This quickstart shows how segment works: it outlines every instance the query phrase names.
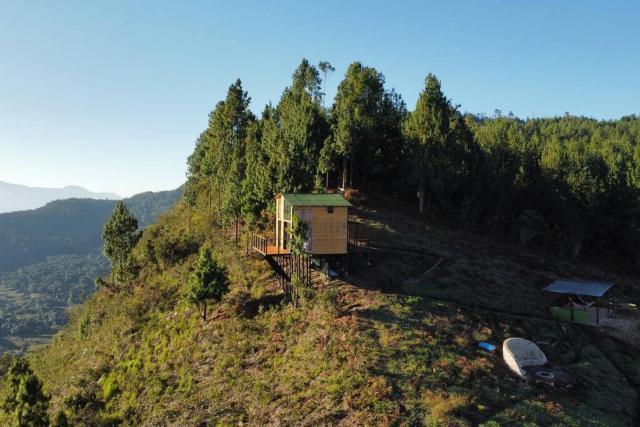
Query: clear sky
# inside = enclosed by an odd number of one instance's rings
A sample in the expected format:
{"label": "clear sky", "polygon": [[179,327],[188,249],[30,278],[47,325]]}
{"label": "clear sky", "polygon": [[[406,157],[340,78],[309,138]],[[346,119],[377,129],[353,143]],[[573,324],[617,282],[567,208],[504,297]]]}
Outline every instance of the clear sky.
{"label": "clear sky", "polygon": [[440,77],[445,93],[465,111],[491,114],[496,108],[524,117],[569,113],[607,119],[640,112],[640,1],[371,1],[199,1],[44,1],[0,0],[0,180],[36,186],[82,185],[94,191],[111,191],[126,196],[142,191],[176,188],[184,179],[187,159],[213,105],[225,96],[227,86],[239,76],[252,98],[251,110],[259,114],[268,101],[276,103],[291,74],[304,56],[314,63],[328,59],[337,69],[328,81],[329,100],[350,62],[356,60],[377,68],[412,108],[428,71]]}

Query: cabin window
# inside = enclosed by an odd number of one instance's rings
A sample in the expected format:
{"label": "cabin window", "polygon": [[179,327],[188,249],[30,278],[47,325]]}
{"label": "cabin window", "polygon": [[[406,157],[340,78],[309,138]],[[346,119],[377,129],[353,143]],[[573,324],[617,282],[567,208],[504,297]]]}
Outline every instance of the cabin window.
{"label": "cabin window", "polygon": [[327,213],[332,214],[334,211],[334,207],[332,206],[328,207],[327,208]]}

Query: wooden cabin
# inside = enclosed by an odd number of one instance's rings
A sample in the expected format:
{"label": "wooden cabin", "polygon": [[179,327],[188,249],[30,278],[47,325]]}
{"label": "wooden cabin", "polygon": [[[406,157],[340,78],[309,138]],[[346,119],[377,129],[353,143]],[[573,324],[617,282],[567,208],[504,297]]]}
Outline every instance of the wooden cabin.
{"label": "wooden cabin", "polygon": [[307,239],[304,246],[304,251],[312,255],[343,255],[348,253],[348,208],[352,205],[340,194],[280,194],[276,195],[275,252],[280,253],[289,253],[288,239],[293,216],[296,215],[308,225]]}
{"label": "wooden cabin", "polygon": [[[357,238],[357,223],[354,237],[350,237],[350,229],[348,219],[348,208],[352,205],[340,194],[281,194],[276,195],[276,217],[274,234],[270,236],[253,235],[251,245],[253,250],[263,255],[266,260],[280,279],[284,292],[296,305],[299,297],[299,288],[294,284],[293,277],[297,277],[299,282],[308,287],[311,285],[312,258],[332,258],[336,255],[343,257],[343,270],[348,273],[348,257],[349,247],[357,246],[360,250],[366,240]],[[307,224],[307,232],[302,254],[291,254],[289,242],[292,224],[295,216]],[[325,273],[329,276],[329,261],[324,259]]]}

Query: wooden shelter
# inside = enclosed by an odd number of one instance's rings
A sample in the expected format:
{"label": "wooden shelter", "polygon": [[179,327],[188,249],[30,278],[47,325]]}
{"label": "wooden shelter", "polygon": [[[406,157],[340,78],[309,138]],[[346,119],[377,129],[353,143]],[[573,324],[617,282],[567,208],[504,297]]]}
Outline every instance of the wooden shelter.
{"label": "wooden shelter", "polygon": [[558,320],[597,325],[603,320],[611,316],[611,305],[608,303],[603,303],[601,300],[613,284],[606,282],[591,282],[576,280],[563,279],[555,281],[542,290],[561,296],[550,309],[552,316]]}
{"label": "wooden shelter", "polygon": [[[253,250],[261,254],[280,278],[285,294],[289,295],[293,301],[297,302],[299,290],[292,284],[295,275],[304,286],[310,286],[311,276],[311,259],[317,257],[321,258],[326,256],[341,255],[346,260],[350,243],[348,221],[348,208],[352,205],[340,194],[279,194],[275,197],[276,205],[276,216],[274,234],[270,237],[254,234],[251,243]],[[298,255],[291,254],[289,241],[292,224],[295,216],[307,224],[307,234],[303,247],[303,253]]]}
{"label": "wooden shelter", "polygon": [[276,216],[274,249],[286,254],[289,250],[289,231],[292,225],[292,220],[294,215],[307,224],[307,237],[304,247],[304,251],[312,255],[342,255],[347,254],[348,246],[348,208],[352,205],[340,194],[280,194],[276,195]]}

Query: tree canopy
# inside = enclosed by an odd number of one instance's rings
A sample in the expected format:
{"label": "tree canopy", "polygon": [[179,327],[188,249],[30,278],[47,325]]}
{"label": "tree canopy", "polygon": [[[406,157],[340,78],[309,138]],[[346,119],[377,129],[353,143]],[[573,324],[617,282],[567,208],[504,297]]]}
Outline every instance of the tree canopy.
{"label": "tree canopy", "polygon": [[229,281],[226,269],[218,263],[209,246],[203,246],[200,251],[199,256],[194,266],[194,269],[189,279],[189,291],[187,295],[187,300],[193,304],[202,305],[203,308],[201,314],[205,321],[207,317],[207,301],[219,302],[229,289]]}
{"label": "tree canopy", "polygon": [[481,231],[519,239],[524,244],[538,244],[569,254],[608,252],[639,264],[640,160],[640,119],[632,115],[615,121],[601,121],[568,115],[556,118],[523,120],[497,111],[492,118],[464,113],[446,96],[439,78],[428,73],[413,111],[408,111],[401,95],[386,87],[384,74],[359,62],[351,63],[338,87],[331,108],[325,108],[322,81],[334,68],[325,60],[316,67],[303,58],[276,105],[267,105],[258,118],[249,111],[249,97],[238,80],[230,86],[226,99],[217,103],[211,114],[208,128],[201,134],[189,162],[189,176],[195,188],[208,188],[211,207],[215,197],[219,223],[260,221],[277,192],[314,192],[326,187],[348,187],[379,192],[411,205],[417,202],[417,210]]}
{"label": "tree canopy", "polygon": [[104,251],[105,255],[110,261],[112,265],[113,278],[118,284],[122,285],[125,281],[130,279],[134,269],[133,260],[131,254],[140,237],[140,233],[138,229],[138,221],[127,208],[123,202],[117,203],[113,213],[103,228]]}
{"label": "tree canopy", "polygon": [[50,397],[43,390],[43,384],[32,371],[27,361],[21,358],[16,358],[8,372],[7,383],[9,388],[5,396],[2,406],[3,410],[13,416],[16,426],[23,427],[47,427],[49,424],[49,418],[47,413]]}

